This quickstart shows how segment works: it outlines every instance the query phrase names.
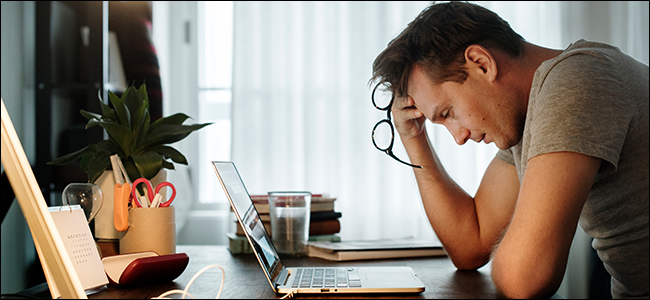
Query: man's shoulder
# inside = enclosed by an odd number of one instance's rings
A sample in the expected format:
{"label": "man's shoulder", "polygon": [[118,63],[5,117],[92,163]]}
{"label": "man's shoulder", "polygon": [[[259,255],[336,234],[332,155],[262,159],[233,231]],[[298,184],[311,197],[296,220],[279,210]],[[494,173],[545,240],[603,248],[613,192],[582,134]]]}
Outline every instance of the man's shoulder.
{"label": "man's shoulder", "polygon": [[648,79],[647,66],[635,60],[622,52],[616,47],[603,43],[580,40],[571,45],[559,55],[542,63],[536,71],[531,92],[531,97],[561,91],[564,95],[576,91],[580,94],[596,92],[606,88],[609,93],[621,95],[626,94],[628,90],[633,89],[637,90],[637,82],[643,82],[647,87]]}
{"label": "man's shoulder", "polygon": [[581,39],[571,44],[559,55],[542,63],[536,72],[536,76],[542,80],[549,76],[554,75],[573,78],[576,77],[592,77],[598,75],[606,77],[617,76],[623,76],[630,71],[632,71],[646,68],[645,75],[647,78],[647,70],[648,66],[638,61],[621,51],[618,47],[608,44]]}
{"label": "man's shoulder", "polygon": [[590,41],[584,39],[580,39],[573,43],[572,43],[566,48],[565,52],[569,52],[582,49],[590,49],[596,51],[602,50],[605,51],[621,51],[620,48],[613,45],[600,42]]}
{"label": "man's shoulder", "polygon": [[537,71],[540,80],[544,81],[550,76],[557,76],[575,78],[583,77],[593,73],[598,70],[605,70],[610,69],[614,66],[617,54],[622,52],[615,47],[604,44],[584,41],[570,46],[558,56],[542,63]]}

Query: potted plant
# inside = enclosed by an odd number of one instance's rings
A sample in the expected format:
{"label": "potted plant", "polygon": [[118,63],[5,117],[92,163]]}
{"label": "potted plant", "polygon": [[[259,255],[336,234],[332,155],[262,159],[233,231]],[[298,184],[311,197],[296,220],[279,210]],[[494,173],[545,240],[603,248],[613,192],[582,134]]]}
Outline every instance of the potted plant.
{"label": "potted plant", "polygon": [[181,124],[190,117],[179,113],[150,122],[149,103],[145,83],[138,89],[131,85],[120,97],[109,91],[109,100],[113,107],[106,105],[99,96],[102,109],[102,115],[81,110],[81,114],[88,119],[87,128],[98,125],[104,128],[108,134],[108,140],[103,140],[95,144],[91,144],[78,151],[60,157],[47,164],[62,165],[74,163],[80,160],[81,167],[87,173],[89,182],[94,183],[111,164],[110,155],[118,154],[129,176],[133,180],[141,177],[152,179],[162,168],[169,169],[174,169],[173,162],[187,165],[186,157],[178,151],[167,145],[183,139],[191,133],[213,123],[186,125]]}

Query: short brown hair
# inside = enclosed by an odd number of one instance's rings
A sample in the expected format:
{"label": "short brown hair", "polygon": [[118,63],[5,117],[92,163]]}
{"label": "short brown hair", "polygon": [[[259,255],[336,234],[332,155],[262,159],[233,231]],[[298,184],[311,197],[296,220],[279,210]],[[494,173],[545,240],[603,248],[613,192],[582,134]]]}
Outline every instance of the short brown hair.
{"label": "short brown hair", "polygon": [[395,96],[402,97],[407,94],[409,75],[415,64],[422,66],[427,77],[435,84],[449,81],[464,82],[468,75],[462,66],[465,62],[464,52],[467,47],[473,44],[478,44],[490,49],[499,49],[514,57],[519,56],[523,51],[525,40],[511,28],[509,24],[495,13],[479,5],[463,2],[434,3],[426,8],[395,38],[388,44],[387,48],[378,55],[373,64],[373,76],[370,81],[383,84],[392,91]]}

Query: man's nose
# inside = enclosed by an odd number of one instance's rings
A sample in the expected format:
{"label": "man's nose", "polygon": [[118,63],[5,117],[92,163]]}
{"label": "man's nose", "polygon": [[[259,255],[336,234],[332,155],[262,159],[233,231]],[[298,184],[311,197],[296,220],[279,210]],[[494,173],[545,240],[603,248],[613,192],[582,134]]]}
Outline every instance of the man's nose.
{"label": "man's nose", "polygon": [[451,123],[449,124],[445,124],[445,126],[452,135],[458,145],[464,145],[470,137],[471,135],[470,131],[459,125],[457,124]]}

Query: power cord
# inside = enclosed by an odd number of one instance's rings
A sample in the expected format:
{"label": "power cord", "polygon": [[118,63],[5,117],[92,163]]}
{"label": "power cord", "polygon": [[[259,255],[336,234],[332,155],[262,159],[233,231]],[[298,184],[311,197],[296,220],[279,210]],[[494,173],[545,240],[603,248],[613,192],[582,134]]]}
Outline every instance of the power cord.
{"label": "power cord", "polygon": [[164,298],[167,296],[173,294],[183,294],[182,299],[185,299],[186,295],[188,295],[193,298],[196,299],[192,294],[188,293],[190,287],[197,277],[205,271],[211,268],[217,268],[221,269],[222,273],[222,278],[219,291],[215,299],[219,298],[222,292],[224,284],[225,278],[225,270],[221,266],[215,265],[208,265],[196,273],[190,280],[184,290],[180,290],[178,289],[165,292],[157,297],[151,299],[175,299],[173,298]]}
{"label": "power cord", "polygon": [[279,299],[284,299],[293,298],[293,290],[291,291]]}

